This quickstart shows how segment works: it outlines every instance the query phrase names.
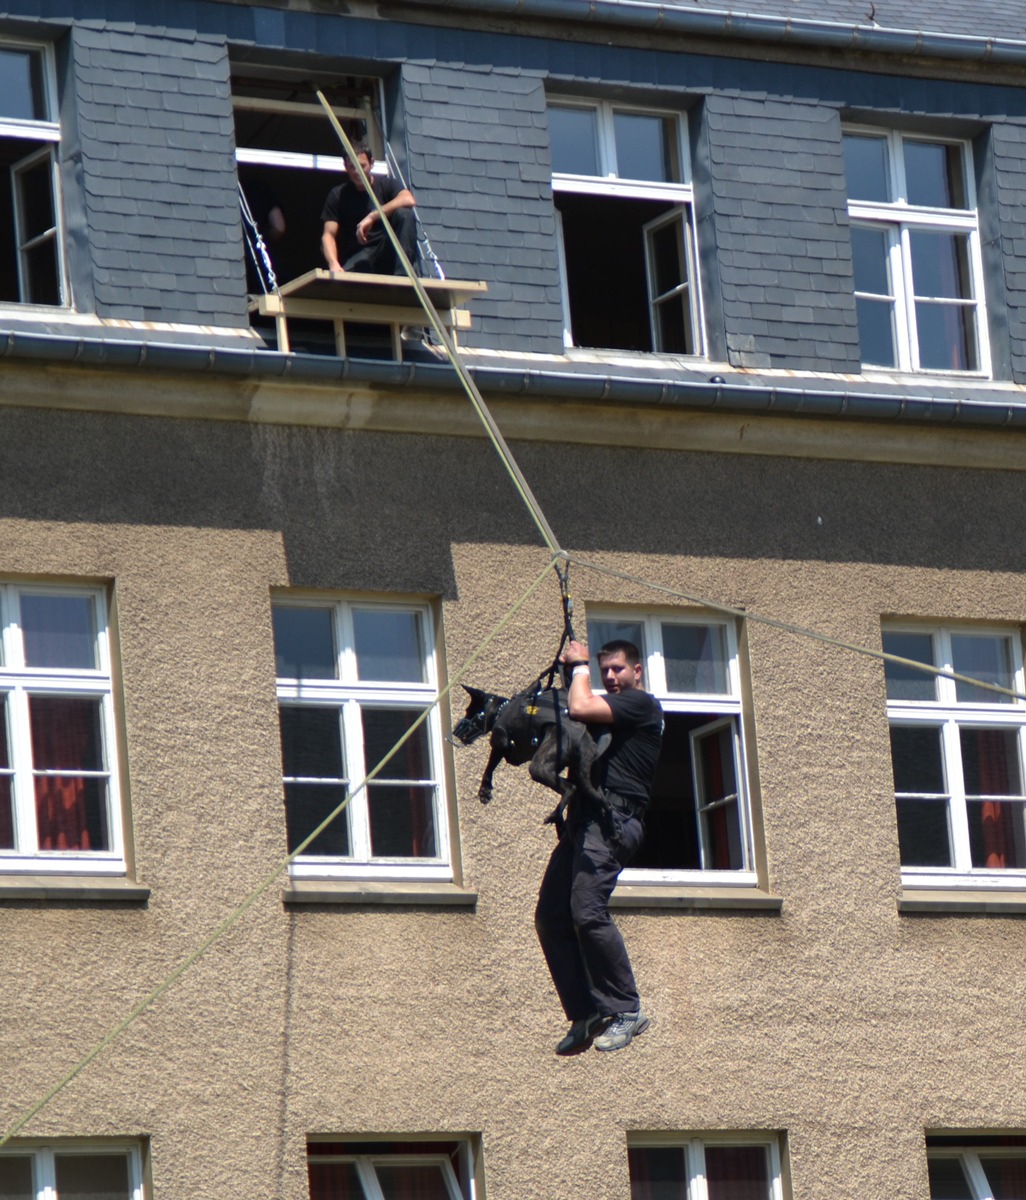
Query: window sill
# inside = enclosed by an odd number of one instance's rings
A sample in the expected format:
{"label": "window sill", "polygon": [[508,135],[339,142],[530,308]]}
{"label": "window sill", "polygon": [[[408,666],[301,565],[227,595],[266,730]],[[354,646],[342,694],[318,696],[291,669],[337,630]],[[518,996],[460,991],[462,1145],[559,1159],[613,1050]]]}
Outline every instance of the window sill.
{"label": "window sill", "polygon": [[610,909],[637,909],[732,910],[764,912],[780,912],[784,899],[757,888],[730,888],[687,886],[662,886],[622,884],[615,889],[610,901]]}
{"label": "window sill", "polygon": [[149,887],[128,879],[117,877],[109,878],[82,876],[41,875],[0,875],[0,902],[15,901],[147,904],[151,893]]}
{"label": "window sill", "polygon": [[476,907],[478,896],[476,891],[467,890],[449,882],[411,881],[318,881],[297,879],[291,881],[281,894],[283,904],[288,907],[307,905],[356,905],[465,908],[471,909]]}
{"label": "window sill", "polygon": [[1026,891],[1011,891],[955,889],[906,889],[901,892],[897,905],[899,913],[920,914],[957,914],[1026,915]]}

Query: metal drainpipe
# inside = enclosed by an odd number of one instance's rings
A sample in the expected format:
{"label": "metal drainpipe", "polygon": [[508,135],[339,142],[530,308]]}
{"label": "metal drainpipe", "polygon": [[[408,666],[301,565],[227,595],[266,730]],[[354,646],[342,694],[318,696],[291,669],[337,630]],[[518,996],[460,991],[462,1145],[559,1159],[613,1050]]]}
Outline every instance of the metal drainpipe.
{"label": "metal drainpipe", "polygon": [[406,7],[459,9],[493,15],[543,18],[590,24],[629,25],[640,29],[718,36],[768,42],[781,42],[916,56],[1014,64],[1026,64],[1026,40],[1005,38],[992,38],[919,30],[885,29],[874,25],[845,23],[709,9],[697,10],[645,0],[444,0],[402,0]]}

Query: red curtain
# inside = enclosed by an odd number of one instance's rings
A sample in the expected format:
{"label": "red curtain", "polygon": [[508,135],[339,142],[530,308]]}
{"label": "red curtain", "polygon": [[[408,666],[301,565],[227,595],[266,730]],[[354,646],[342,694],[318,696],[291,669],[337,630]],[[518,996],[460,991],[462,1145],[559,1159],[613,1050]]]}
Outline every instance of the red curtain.
{"label": "red curtain", "polygon": [[[1017,814],[1021,814],[1021,806],[999,801],[984,801],[980,806],[982,850],[983,865],[992,870],[1021,865],[1015,861],[1015,844],[1013,823]],[[976,745],[978,759],[979,787],[982,794],[1007,795],[1012,792],[1007,751],[1007,736],[1004,730],[969,730]]]}
{"label": "red curtain", "polygon": [[75,770],[98,770],[101,766],[99,727],[99,701],[86,698],[32,695],[29,701],[34,766],[36,770],[62,770],[62,775],[36,776],[35,793],[39,849],[44,850],[88,850],[107,849],[97,792],[103,781],[76,776]]}

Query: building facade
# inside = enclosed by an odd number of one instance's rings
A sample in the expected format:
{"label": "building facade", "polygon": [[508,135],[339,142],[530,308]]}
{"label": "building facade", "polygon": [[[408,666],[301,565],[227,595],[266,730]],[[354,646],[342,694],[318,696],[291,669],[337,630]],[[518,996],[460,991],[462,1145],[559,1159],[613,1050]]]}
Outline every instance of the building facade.
{"label": "building facade", "polygon": [[[0,16],[0,921],[7,968],[0,983],[0,1198],[271,1196],[276,1199],[810,1200],[840,1195],[972,1200],[1026,1195],[1026,1072],[1020,1052],[1026,995],[1026,555],[1021,547],[1026,429],[1026,39],[1018,6],[827,2],[812,15],[780,0],[754,0],[742,13],[680,3],[474,0],[339,4],[18,0]],[[297,307],[286,354],[254,301],[268,280],[248,249],[260,231],[280,283],[318,267],[322,201],[341,173],[341,151],[316,92],[417,196],[424,274],[482,283],[460,351],[566,553],[578,631],[637,641],[667,726],[645,844],[613,896],[653,1026],[624,1052],[555,1057],[565,1024],[532,929],[536,890],[553,843],[549,796],[521,770],[501,766],[490,807],[476,800],[486,750],[452,743],[464,682],[510,695],[550,664],[563,627],[553,560],[448,361],[415,346],[398,361],[366,330],[342,357],[324,324]]]}

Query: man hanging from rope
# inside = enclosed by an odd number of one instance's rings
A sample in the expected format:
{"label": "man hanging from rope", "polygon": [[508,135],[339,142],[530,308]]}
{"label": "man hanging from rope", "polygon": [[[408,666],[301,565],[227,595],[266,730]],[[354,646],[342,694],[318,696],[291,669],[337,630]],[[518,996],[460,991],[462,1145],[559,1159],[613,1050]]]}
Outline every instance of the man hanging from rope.
{"label": "man hanging from rope", "polygon": [[[404,269],[380,221],[378,213],[366,191],[360,173],[347,156],[345,167],[348,179],[331,190],[325,201],[321,217],[324,222],[321,243],[323,253],[329,270],[404,275]],[[415,263],[417,252],[417,230],[413,211],[416,202],[412,193],[389,176],[372,176],[373,155],[365,143],[355,142],[353,150],[377,197],[408,259]]]}
{"label": "man hanging from rope", "polygon": [[592,693],[587,647],[570,639],[560,659],[572,671],[568,703],[570,717],[595,727],[593,734],[611,729],[612,739],[598,766],[600,782],[612,807],[616,839],[609,838],[598,813],[582,809],[583,800],[571,799],[566,824],[543,877],[536,912],[536,929],[556,989],[571,1027],[555,1051],[567,1055],[593,1042],[598,1050],[622,1049],[648,1027],[624,942],[608,911],[608,902],[621,870],[639,848],[644,835],[643,820],[661,747],[663,719],[660,703],[643,689],[640,653],[632,642],[616,641],[605,644],[597,655],[606,695]]}

